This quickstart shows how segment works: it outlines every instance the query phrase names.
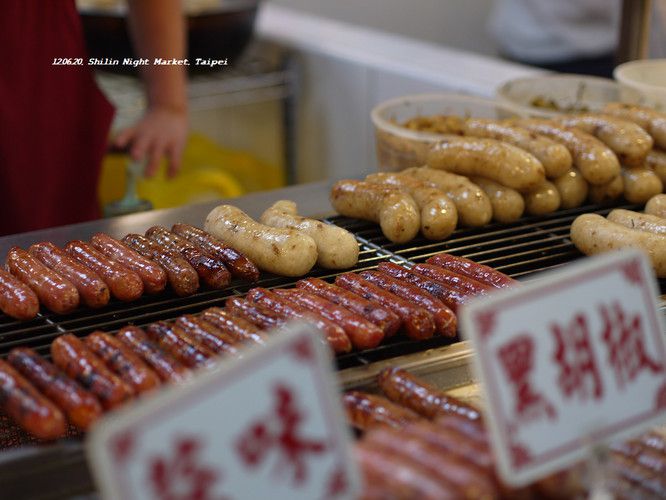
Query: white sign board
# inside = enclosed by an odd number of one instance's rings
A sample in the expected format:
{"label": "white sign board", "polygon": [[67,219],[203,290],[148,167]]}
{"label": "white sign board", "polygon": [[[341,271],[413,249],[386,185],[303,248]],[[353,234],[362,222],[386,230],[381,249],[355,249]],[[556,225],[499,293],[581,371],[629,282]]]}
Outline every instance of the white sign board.
{"label": "white sign board", "polygon": [[471,302],[461,312],[462,331],[472,340],[476,353],[475,362],[486,400],[491,439],[501,472],[507,482],[516,485],[525,484],[583,458],[593,443],[627,436],[666,418],[666,348],[664,330],[657,308],[658,301],[656,281],[646,257],[639,251],[629,250],[586,259],[561,270],[544,274],[542,279]]}
{"label": "white sign board", "polygon": [[268,345],[247,350],[244,359],[225,361],[212,371],[199,373],[191,383],[164,389],[159,393],[107,417],[94,428],[88,439],[88,455],[103,498],[128,500],[135,499],[354,499],[360,483],[349,449],[350,436],[344,420],[330,355],[312,326],[300,323],[275,333]]}

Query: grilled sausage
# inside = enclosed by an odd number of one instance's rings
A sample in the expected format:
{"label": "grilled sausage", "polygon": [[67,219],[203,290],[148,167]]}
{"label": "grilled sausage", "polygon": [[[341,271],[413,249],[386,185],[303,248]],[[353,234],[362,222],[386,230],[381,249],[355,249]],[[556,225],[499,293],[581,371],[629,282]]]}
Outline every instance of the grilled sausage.
{"label": "grilled sausage", "polygon": [[148,336],[171,354],[178,360],[186,366],[190,368],[207,367],[212,367],[214,363],[215,353],[203,345],[199,345],[191,338],[179,327],[163,321],[153,323],[147,328],[146,332]]}
{"label": "grilled sausage", "polygon": [[437,426],[446,429],[451,429],[462,434],[480,445],[487,447],[489,446],[488,434],[482,420],[472,420],[464,416],[459,415],[456,413],[451,413],[443,416],[437,416],[432,422]]}
{"label": "grilled sausage", "polygon": [[549,181],[545,181],[535,189],[526,193],[524,197],[526,212],[531,215],[542,215],[554,212],[560,207],[561,199],[559,192],[555,185]]}
{"label": "grilled sausage", "polygon": [[413,267],[412,271],[434,280],[444,283],[466,295],[471,296],[482,295],[487,294],[492,287],[473,278],[458,273],[438,265],[426,263],[427,264],[418,264]]}
{"label": "grilled sausage", "polygon": [[143,283],[145,291],[150,294],[158,293],[165,289],[167,282],[167,273],[160,265],[139,253],[122,242],[115,239],[104,233],[96,233],[90,240],[92,246],[109,258],[114,260],[123,266],[139,275]]}
{"label": "grilled sausage", "polygon": [[473,177],[471,180],[483,190],[487,195],[490,201],[492,208],[493,220],[504,223],[508,223],[516,221],[523,215],[525,208],[525,200],[519,192],[511,188],[508,188],[494,181],[480,177]]}
{"label": "grilled sausage", "polygon": [[466,276],[484,284],[498,288],[505,288],[515,286],[520,283],[505,274],[492,268],[465,258],[445,253],[441,253],[428,258],[427,263],[443,267],[461,275]]}
{"label": "grilled sausage", "polygon": [[245,319],[262,330],[268,330],[278,328],[286,323],[284,315],[279,314],[271,309],[260,304],[254,303],[239,297],[231,297],[225,301],[225,308],[231,315]]}
{"label": "grilled sausage", "polygon": [[343,307],[364,317],[381,328],[385,337],[390,337],[394,335],[401,326],[401,321],[398,315],[387,309],[363,298],[356,294],[345,289],[326,282],[318,278],[307,278],[296,283],[296,287],[306,290]]}
{"label": "grilled sausage", "polygon": [[662,218],[666,218],[666,195],[660,194],[652,197],[647,203],[645,207],[645,213],[656,216]]}
{"label": "grilled sausage", "polygon": [[615,102],[616,103],[609,103],[604,107],[603,112],[621,118],[632,121],[640,126],[648,132],[652,137],[656,146],[666,150],[666,114],[657,111],[651,108],[632,104]]}
{"label": "grilled sausage", "polygon": [[231,276],[229,272],[221,261],[217,260],[184,238],[169,231],[165,228],[161,226],[153,226],[146,231],[146,236],[167,248],[173,251],[180,253],[191,266],[195,269],[201,280],[209,287],[215,289],[221,289],[227,286],[231,280]]}
{"label": "grilled sausage", "polygon": [[319,296],[301,289],[277,289],[273,292],[329,320],[334,322],[342,327],[349,338],[354,348],[359,349],[367,349],[376,347],[384,337],[382,330],[376,325],[367,320],[361,316],[331,302]]}
{"label": "grilled sausage", "polygon": [[365,271],[359,274],[364,279],[417,306],[422,307],[432,314],[435,322],[437,332],[441,335],[448,337],[455,337],[457,329],[457,318],[451,309],[438,299],[415,285],[395,278],[386,273],[371,271]]}
{"label": "grilled sausage", "polygon": [[197,316],[191,315],[183,315],[178,318],[175,324],[182,329],[185,333],[199,344],[203,345],[212,351],[217,354],[225,354],[234,357],[240,356],[240,351],[238,341],[212,324]]}
{"label": "grilled sausage", "polygon": [[0,360],[0,407],[20,426],[31,435],[41,439],[52,440],[64,436],[66,429],[66,421],[64,415],[54,404],[41,394],[20,374],[7,362]]}
{"label": "grilled sausage", "polygon": [[645,163],[645,167],[650,168],[660,179],[666,187],[666,151],[659,150],[653,149],[647,155]]}
{"label": "grilled sausage", "polygon": [[183,364],[150,340],[143,330],[134,326],[129,326],[121,329],[118,333],[116,337],[144,360],[158,375],[163,382],[180,382],[186,380],[192,372]]}
{"label": "grilled sausage", "polygon": [[391,427],[401,429],[411,422],[417,421],[422,418],[411,410],[395,404],[384,397],[359,391],[348,391],[343,396],[343,404],[348,420],[352,426],[362,431],[367,431],[373,428],[383,426]]}
{"label": "grilled sausage", "polygon": [[592,203],[599,204],[606,203],[618,199],[623,196],[624,188],[624,179],[622,175],[619,175],[608,183],[599,185],[589,185],[589,191],[588,195],[589,199]]}
{"label": "grilled sausage", "polygon": [[349,290],[365,298],[388,308],[400,316],[406,333],[409,338],[420,340],[432,337],[435,331],[435,324],[433,316],[428,311],[409,302],[369,282],[356,274],[350,273],[346,273],[337,277],[335,281],[336,285]]}
{"label": "grilled sausage", "polygon": [[645,204],[651,198],[656,195],[662,193],[663,189],[663,183],[653,170],[645,167],[636,167],[634,168],[627,168],[623,169],[622,174],[624,182],[624,196],[630,203]]}
{"label": "grilled sausage", "polygon": [[390,367],[381,371],[377,378],[378,385],[384,394],[395,403],[408,408],[429,419],[448,414],[456,414],[474,421],[481,420],[481,414],[472,406],[431,386],[399,367]]}
{"label": "grilled sausage", "polygon": [[97,331],[87,336],[84,340],[87,347],[106,363],[107,367],[117,375],[132,388],[136,394],[148,392],[158,387],[161,383],[157,374],[137,355],[117,338],[103,332]]}
{"label": "grilled sausage", "polygon": [[33,244],[29,249],[29,253],[58,274],[73,284],[76,288],[82,301],[89,307],[94,308],[104,307],[110,301],[110,295],[109,288],[99,275],[87,267],[68,255],[62,250],[49,242],[41,242],[43,243]]}
{"label": "grilled sausage", "polygon": [[71,334],[64,334],[55,339],[51,345],[51,355],[54,363],[70,377],[76,380],[98,398],[104,408],[108,410],[120,406],[126,401],[132,398],[134,394],[132,388],[107,368],[102,360],[95,355],[80,339]]}
{"label": "grilled sausage", "polygon": [[79,303],[79,296],[78,292],[73,284],[50,269],[33,257],[27,252],[17,247],[12,247],[8,252],[6,264],[9,272],[31,288],[35,293],[42,304],[50,310],[59,314],[65,314],[74,311]]}
{"label": "grilled sausage", "polygon": [[128,234],[123,238],[123,242],[144,256],[154,260],[160,264],[166,271],[169,283],[178,296],[186,296],[194,294],[199,287],[199,280],[197,272],[192,267],[182,256],[175,252],[168,250],[158,243],[138,234]]}
{"label": "grilled sausage", "polygon": [[85,431],[102,415],[102,407],[96,397],[91,393],[83,388],[54,365],[41,357],[34,350],[27,348],[14,348],[8,355],[8,362],[41,392],[52,401],[66,414],[69,421],[78,428]]}
{"label": "grilled sausage", "polygon": [[589,186],[587,182],[582,176],[578,169],[572,168],[562,176],[557,178],[552,181],[559,193],[561,201],[561,209],[567,209],[574,208],[583,204],[588,195],[589,190]]}
{"label": "grilled sausage", "polygon": [[122,301],[132,301],[140,298],[143,293],[143,283],[139,275],[116,262],[97,250],[89,244],[79,240],[75,240],[68,243],[65,248],[68,254],[80,262],[100,275],[108,286],[113,296]]}
{"label": "grilled sausage", "polygon": [[224,244],[219,240],[203,230],[186,224],[175,224],[172,228],[173,232],[185,238],[216,258],[222,260],[233,276],[250,281],[256,281],[259,277],[259,270],[254,263],[244,255],[232,248]]}
{"label": "grilled sausage", "polygon": [[666,238],[666,220],[657,216],[652,215],[645,213],[645,214],[629,210],[621,209],[614,209],[608,214],[607,218],[608,220],[622,225],[629,228],[641,230],[664,235]]}
{"label": "grilled sausage", "polygon": [[24,283],[9,273],[0,268],[0,311],[13,318],[21,320],[27,320],[35,317],[39,311],[39,301],[36,294]]}
{"label": "grilled sausage", "polygon": [[254,345],[264,345],[267,337],[252,323],[240,317],[235,316],[217,307],[213,307],[205,310],[202,314],[202,318],[216,327],[222,332],[243,343]]}
{"label": "grilled sausage", "polygon": [[263,288],[254,288],[248,292],[247,299],[252,302],[258,303],[273,310],[287,320],[299,318],[308,320],[314,323],[323,333],[327,342],[334,352],[339,353],[349,352],[352,347],[351,341],[342,328],[334,323],[317,314],[311,312],[306,309],[291,303],[268,290]]}

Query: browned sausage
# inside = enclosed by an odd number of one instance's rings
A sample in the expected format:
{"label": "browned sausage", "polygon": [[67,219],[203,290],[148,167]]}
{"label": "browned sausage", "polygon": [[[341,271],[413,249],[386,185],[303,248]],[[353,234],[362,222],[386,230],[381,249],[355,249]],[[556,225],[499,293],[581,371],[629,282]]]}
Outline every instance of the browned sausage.
{"label": "browned sausage", "polygon": [[399,316],[388,309],[372,302],[356,294],[338,286],[330,284],[319,278],[307,278],[296,283],[297,287],[306,290],[343,307],[359,314],[375,324],[383,330],[385,337],[391,337],[397,332],[401,325],[401,321]]}
{"label": "browned sausage", "polygon": [[163,321],[151,324],[146,330],[149,337],[170,353],[183,364],[189,368],[210,367],[214,364],[215,353],[209,349],[202,345],[197,345],[181,328]]}
{"label": "browned sausage", "polygon": [[454,413],[475,421],[481,419],[481,414],[472,406],[433,387],[412,375],[404,369],[397,367],[390,367],[381,371],[377,379],[378,384],[383,393],[392,401],[408,408],[429,419],[442,415]]}
{"label": "browned sausage", "polygon": [[8,361],[40,391],[65,412],[69,421],[79,429],[86,430],[102,415],[102,406],[95,396],[66,375],[54,365],[41,357],[34,350],[27,348],[15,348],[9,353]]}
{"label": "browned sausage", "polygon": [[487,446],[489,442],[487,433],[482,421],[480,420],[473,420],[455,413],[451,413],[443,416],[437,416],[433,422],[439,427],[448,429],[452,429],[463,434],[468,438],[476,442]]}
{"label": "browned sausage", "polygon": [[172,250],[180,253],[197,272],[200,278],[205,284],[214,289],[221,289],[227,286],[231,279],[231,275],[221,260],[217,260],[209,254],[182,237],[169,231],[165,227],[159,226],[153,226],[146,231],[146,236]]}
{"label": "browned sausage", "polygon": [[239,297],[233,297],[226,300],[225,305],[225,309],[234,316],[242,318],[248,321],[263,330],[273,329],[281,326],[287,321],[284,316],[279,314],[272,310],[260,304],[254,303]]}
{"label": "browned sausage", "polygon": [[212,324],[197,316],[191,315],[182,315],[176,321],[176,325],[199,343],[210,349],[217,354],[226,354],[235,357],[241,356],[238,341]]}
{"label": "browned sausage", "polygon": [[375,347],[384,339],[384,332],[376,325],[367,320],[362,316],[312,293],[302,289],[275,289],[275,293],[293,301],[297,304],[330,320],[338,324],[344,329],[352,344],[357,349],[367,349]]}
{"label": "browned sausage", "polygon": [[251,281],[256,281],[259,277],[259,270],[256,265],[241,253],[226,245],[216,238],[203,230],[186,224],[175,224],[172,228],[173,232],[187,239],[192,243],[198,246],[215,257],[221,259],[235,277],[241,278]]}
{"label": "browned sausage", "polygon": [[99,275],[90,269],[68,255],[61,249],[49,242],[41,242],[43,243],[33,244],[29,249],[29,253],[39,260],[48,267],[64,278],[72,283],[76,288],[83,303],[89,307],[94,308],[104,307],[110,301],[110,295],[109,288]]}
{"label": "browned sausage", "polygon": [[51,440],[64,436],[66,429],[66,421],[64,415],[54,404],[41,394],[20,374],[6,362],[0,359],[0,407],[20,426],[26,431],[37,438]]}
{"label": "browned sausage", "polygon": [[521,283],[504,274],[488,266],[483,265],[462,257],[455,256],[450,254],[442,253],[431,257],[427,261],[427,263],[441,266],[454,272],[476,280],[487,285],[499,288],[505,288],[515,286]]}
{"label": "browned sausage", "polygon": [[150,368],[146,364],[143,360],[117,338],[103,332],[97,331],[87,336],[84,341],[88,348],[103,360],[109,368],[131,387],[133,388],[136,394],[147,392],[157,388],[161,383],[157,374]]}
{"label": "browned sausage", "polygon": [[34,318],[39,313],[39,301],[36,294],[24,283],[9,273],[0,268],[0,311],[9,316],[16,319],[23,320]]}
{"label": "browned sausage", "polygon": [[432,337],[435,331],[435,323],[432,314],[422,308],[418,307],[399,297],[373,284],[353,273],[346,273],[337,277],[335,281],[336,285],[349,290],[365,298],[388,308],[400,316],[406,333],[409,338],[420,340]]}
{"label": "browned sausage", "polygon": [[213,307],[205,310],[202,314],[202,318],[233,338],[243,343],[251,345],[264,345],[267,337],[252,323],[240,317],[237,317],[222,309],[217,307]]}
{"label": "browned sausage", "polygon": [[272,310],[287,320],[295,319],[299,318],[309,320],[314,324],[324,333],[326,341],[335,353],[340,353],[349,352],[352,347],[351,342],[349,338],[341,327],[323,317],[294,304],[280,297],[268,290],[263,288],[254,288],[248,292],[247,299],[252,302],[258,303]]}
{"label": "browned sausage", "polygon": [[183,257],[175,252],[168,250],[158,243],[138,234],[128,234],[123,238],[123,242],[144,256],[154,260],[160,264],[166,271],[169,283],[177,295],[182,296],[186,296],[194,294],[199,287],[199,280],[197,272],[192,267]]}
{"label": "browned sausage", "polygon": [[147,258],[125,244],[104,233],[96,233],[91,239],[91,245],[108,257],[114,260],[128,269],[138,274],[142,281],[146,292],[150,294],[161,292],[165,289],[167,282],[167,275],[165,270],[158,264]]}
{"label": "browned sausage", "polygon": [[80,262],[100,275],[107,284],[113,296],[122,301],[131,301],[139,299],[143,293],[143,283],[141,279],[135,272],[131,271],[103,254],[89,244],[79,240],[69,241],[65,248],[68,253]]}
{"label": "browned sausage", "polygon": [[190,374],[190,370],[183,364],[151,341],[143,330],[134,326],[129,326],[121,329],[118,333],[116,337],[144,360],[158,375],[163,382],[180,382],[186,380]]}
{"label": "browned sausage", "polygon": [[92,392],[100,401],[103,407],[108,410],[119,406],[134,396],[132,388],[107,368],[102,360],[97,357],[80,339],[71,334],[64,334],[55,339],[51,345],[51,355],[54,363],[70,377],[76,380],[84,387]]}
{"label": "browned sausage", "polygon": [[364,271],[359,275],[368,281],[411,303],[424,308],[433,315],[438,334],[449,337],[455,337],[457,330],[457,319],[455,313],[441,301],[432,295],[413,284],[396,279],[385,273],[374,271]]}
{"label": "browned sausage", "polygon": [[43,305],[52,311],[59,314],[65,314],[74,311],[79,303],[79,296],[78,292],[73,284],[44,265],[25,251],[17,247],[13,247],[9,251],[6,264],[9,272],[30,287],[35,293]]}
{"label": "browned sausage", "polygon": [[356,428],[362,431],[366,431],[372,428],[380,426],[385,426],[397,428],[402,428],[409,423],[423,419],[418,414],[407,408],[398,405],[381,396],[357,391],[349,391],[344,394],[343,399],[343,405],[346,412],[348,421]]}
{"label": "browned sausage", "polygon": [[482,283],[474,279],[455,272],[434,264],[417,264],[412,269],[413,272],[434,280],[445,284],[457,290],[461,293],[468,296],[485,295],[492,287]]}
{"label": "browned sausage", "polygon": [[393,277],[413,284],[437,298],[453,311],[456,312],[460,306],[468,299],[468,295],[461,292],[444,283],[433,280],[393,263],[387,262],[383,262],[378,265],[378,270]]}

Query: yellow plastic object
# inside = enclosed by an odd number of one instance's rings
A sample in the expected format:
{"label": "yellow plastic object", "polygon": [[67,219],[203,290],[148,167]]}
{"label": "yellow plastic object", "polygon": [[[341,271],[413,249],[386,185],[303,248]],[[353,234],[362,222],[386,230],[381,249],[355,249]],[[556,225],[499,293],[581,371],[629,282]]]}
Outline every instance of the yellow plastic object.
{"label": "yellow plastic object", "polygon": [[[166,162],[162,163],[155,177],[139,180],[137,189],[139,197],[150,201],[156,209],[173,207],[193,203],[239,196],[247,192],[277,188],[285,184],[284,172],[278,167],[266,164],[246,153],[222,148],[209,139],[199,134],[192,134],[184,151],[181,170],[177,176],[172,179],[166,178]],[[99,201],[101,206],[123,197],[125,186],[127,156],[114,154],[106,156],[103,163],[98,192]]]}

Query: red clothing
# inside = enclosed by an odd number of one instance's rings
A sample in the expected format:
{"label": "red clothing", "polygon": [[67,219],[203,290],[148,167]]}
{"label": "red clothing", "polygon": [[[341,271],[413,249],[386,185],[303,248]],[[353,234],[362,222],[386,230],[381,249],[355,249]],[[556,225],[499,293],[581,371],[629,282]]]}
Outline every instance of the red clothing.
{"label": "red clothing", "polygon": [[[87,61],[81,22],[73,0],[1,0],[0,30],[2,34],[0,46],[0,182],[0,235],[9,234],[84,221],[99,217],[97,187],[101,161],[107,145],[107,137],[114,110],[97,87]],[[83,66],[53,66],[54,58],[83,58]]]}

